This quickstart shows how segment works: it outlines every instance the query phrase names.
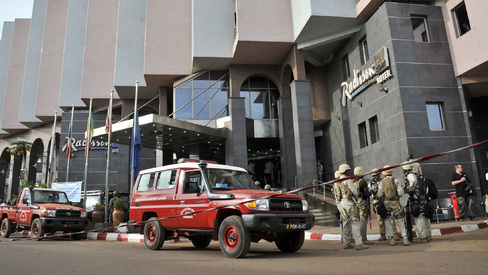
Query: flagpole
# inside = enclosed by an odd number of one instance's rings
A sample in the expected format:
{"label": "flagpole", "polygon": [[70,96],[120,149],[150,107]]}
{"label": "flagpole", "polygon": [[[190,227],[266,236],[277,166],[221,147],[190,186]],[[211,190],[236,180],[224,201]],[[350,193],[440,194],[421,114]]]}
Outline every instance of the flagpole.
{"label": "flagpole", "polygon": [[[71,139],[72,130],[74,111],[74,103],[72,106],[71,114],[71,118],[69,128],[68,138],[67,147],[66,149],[69,155],[68,154],[67,167],[66,178],[66,182],[69,182],[70,163],[71,155],[71,146],[72,148]],[[68,147],[69,145],[69,149]]]}
{"label": "flagpole", "polygon": [[108,109],[107,112],[108,128],[107,149],[106,171],[105,188],[105,223],[108,223],[108,212],[109,190],[109,183],[110,161],[111,146],[112,122],[112,111],[113,91],[112,89],[110,93],[109,110]]}
{"label": "flagpole", "polygon": [[91,115],[92,109],[92,98],[90,98],[89,110],[89,114],[88,118],[87,127],[85,149],[85,162],[84,181],[84,197],[83,204],[85,209],[86,209],[86,205],[87,195],[86,197],[87,191],[87,187],[88,167],[89,147],[90,146],[89,142],[91,141],[91,136],[90,138],[91,133],[91,129],[89,129],[91,121],[92,117],[91,119],[92,113]]}
{"label": "flagpole", "polygon": [[49,164],[48,168],[47,185],[48,188],[51,188],[52,175],[53,167],[52,168],[54,150],[55,140],[55,133],[57,118],[57,111],[55,111],[54,114],[54,122],[52,131],[51,144],[50,149]]}
{"label": "flagpole", "polygon": [[[135,92],[134,109],[133,122],[132,141],[135,145],[136,139],[136,128],[135,130],[136,124],[136,119],[137,105],[138,93],[138,89],[139,81],[136,81],[135,84]],[[135,167],[132,167],[131,172],[131,185],[130,192],[129,192],[132,199],[132,191],[134,186],[135,176]],[[135,147],[136,146],[132,146],[131,150],[133,150]]]}

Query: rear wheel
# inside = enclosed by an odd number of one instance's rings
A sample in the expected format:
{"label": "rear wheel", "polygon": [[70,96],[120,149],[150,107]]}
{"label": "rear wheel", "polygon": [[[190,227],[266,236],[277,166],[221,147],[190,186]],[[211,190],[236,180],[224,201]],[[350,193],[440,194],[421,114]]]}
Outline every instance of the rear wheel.
{"label": "rear wheel", "polygon": [[162,225],[157,217],[153,217],[148,220],[144,227],[144,241],[146,246],[150,249],[154,250],[158,250],[163,246],[165,239],[166,231]]}
{"label": "rear wheel", "polygon": [[191,237],[190,239],[193,244],[196,248],[204,248],[208,247],[208,246],[212,240],[212,236],[198,236],[194,237]]}
{"label": "rear wheel", "polygon": [[31,225],[31,238],[37,241],[43,240],[42,239],[45,233],[45,229],[43,227],[40,219],[39,218],[35,218]]}
{"label": "rear wheel", "polygon": [[12,232],[13,224],[12,226],[12,221],[7,218],[4,218],[2,221],[0,229],[0,236],[4,238],[8,238]]}
{"label": "rear wheel", "polygon": [[275,242],[276,246],[283,252],[288,253],[293,253],[299,250],[302,246],[304,242],[305,236],[305,235],[304,231],[293,231],[295,232],[290,232],[285,235],[280,239],[276,241]]}
{"label": "rear wheel", "polygon": [[223,220],[223,221],[219,228],[219,242],[221,250],[227,257],[233,258],[237,258],[244,257],[248,251],[250,247],[251,237],[249,230],[245,229],[241,216],[230,216]]}

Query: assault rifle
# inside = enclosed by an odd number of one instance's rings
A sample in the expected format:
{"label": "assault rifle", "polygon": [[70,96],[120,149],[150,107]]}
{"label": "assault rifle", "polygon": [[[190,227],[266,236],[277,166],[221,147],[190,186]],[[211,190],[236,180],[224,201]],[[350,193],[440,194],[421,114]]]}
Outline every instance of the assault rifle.
{"label": "assault rifle", "polygon": [[[409,194],[409,198],[408,198],[406,206],[404,208],[405,216],[404,216],[407,235],[408,240],[409,242],[413,242],[413,237],[412,228],[413,228],[411,219],[410,204],[410,193],[406,193]],[[405,178],[405,190],[408,190],[408,185],[409,183],[406,177]]]}

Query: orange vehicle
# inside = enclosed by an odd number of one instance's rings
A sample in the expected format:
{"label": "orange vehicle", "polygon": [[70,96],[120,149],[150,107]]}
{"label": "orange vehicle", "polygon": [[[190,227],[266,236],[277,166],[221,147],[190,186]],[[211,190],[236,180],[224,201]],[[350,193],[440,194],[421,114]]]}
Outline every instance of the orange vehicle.
{"label": "orange vehicle", "polygon": [[238,167],[204,162],[190,162],[185,162],[141,171],[134,186],[130,209],[130,221],[141,226],[140,231],[144,236],[144,241],[147,247],[154,250],[162,248],[165,240],[173,239],[180,236],[189,238],[196,248],[206,248],[212,240],[217,240],[224,255],[233,258],[244,257],[249,250],[251,242],[257,242],[263,239],[270,242],[274,242],[281,251],[291,253],[298,251],[303,246],[305,231],[314,226],[315,218],[308,210],[308,203],[302,196],[258,189],[245,169]]}
{"label": "orange vehicle", "polygon": [[[70,232],[79,232],[84,231],[89,224],[85,209],[70,205],[67,195],[62,191],[50,189],[34,188],[23,188],[15,205],[16,206],[6,206],[0,207],[0,216],[2,220],[0,230],[1,237],[6,238],[15,231],[30,230],[32,239],[41,240],[47,232],[53,234],[57,231]],[[78,240],[82,238],[83,234],[79,233],[71,235],[73,239]]]}

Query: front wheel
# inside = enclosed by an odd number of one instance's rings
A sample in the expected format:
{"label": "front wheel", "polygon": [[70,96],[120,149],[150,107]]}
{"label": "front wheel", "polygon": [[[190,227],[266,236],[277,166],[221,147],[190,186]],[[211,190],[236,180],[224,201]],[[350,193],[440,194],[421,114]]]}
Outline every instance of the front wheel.
{"label": "front wheel", "polygon": [[43,240],[42,239],[45,233],[45,229],[43,227],[40,219],[39,218],[35,218],[31,225],[31,238],[37,241]]}
{"label": "front wheel", "polygon": [[7,218],[5,218],[2,220],[1,227],[0,236],[4,238],[8,238],[12,232],[13,224],[12,226],[12,221]]}
{"label": "front wheel", "polygon": [[295,232],[290,232],[280,238],[279,240],[275,241],[276,246],[283,252],[288,253],[293,253],[299,250],[302,246],[304,242],[305,236],[305,235],[304,231],[293,231]]}
{"label": "front wheel", "polygon": [[250,248],[251,238],[250,232],[244,226],[242,217],[233,215],[235,216],[230,216],[223,220],[223,221],[219,228],[219,242],[221,250],[227,257],[233,258],[237,258],[244,257]]}
{"label": "front wheel", "polygon": [[212,240],[212,236],[197,236],[195,237],[191,237],[190,239],[193,245],[197,248],[204,248],[208,247]]}
{"label": "front wheel", "polygon": [[158,250],[163,246],[165,239],[166,231],[162,225],[157,217],[153,217],[148,220],[144,227],[144,241],[146,246],[150,249],[154,250]]}

